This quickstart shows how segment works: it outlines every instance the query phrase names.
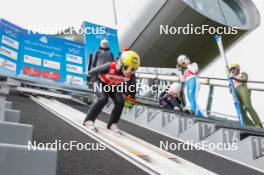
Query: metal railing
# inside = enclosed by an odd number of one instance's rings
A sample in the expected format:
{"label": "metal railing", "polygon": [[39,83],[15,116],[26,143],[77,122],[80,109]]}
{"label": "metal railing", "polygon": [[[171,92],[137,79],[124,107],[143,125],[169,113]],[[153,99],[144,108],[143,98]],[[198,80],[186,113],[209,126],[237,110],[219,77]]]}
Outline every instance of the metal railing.
{"label": "metal railing", "polygon": [[[213,98],[214,96],[215,91],[215,87],[220,87],[229,88],[229,83],[227,79],[219,78],[203,77],[199,77],[199,81],[201,85],[207,85],[209,89],[206,108],[204,110],[208,115],[215,114],[219,116],[224,116],[227,118],[235,118],[235,116],[218,112],[212,111]],[[179,77],[175,75],[161,74],[156,74],[140,72],[136,72],[136,76],[139,82],[141,82],[144,80],[151,80],[155,82],[159,86],[160,86],[164,87],[164,85],[168,85],[170,81],[171,82],[179,82]],[[248,81],[247,85],[250,92],[255,91],[259,91],[263,92],[264,90],[264,82],[260,81]],[[152,94],[152,98],[142,97],[140,98],[144,98],[149,100],[158,102],[158,96],[160,92],[161,91],[156,91]]]}
{"label": "metal railing", "polygon": [[[49,91],[59,90],[73,95],[77,95],[80,97],[87,97],[88,94],[94,94],[92,90],[87,88],[78,88],[67,86],[56,85],[43,82],[44,83],[37,82],[33,80],[28,80],[17,78],[12,77],[7,80],[7,84],[8,84],[12,87],[19,87],[23,84],[29,85],[33,87],[39,88],[43,87]],[[202,122],[217,123],[218,126],[226,128],[231,128],[236,129],[250,133],[253,135],[264,135],[263,129],[257,129],[253,127],[249,126],[240,126],[238,122],[230,120],[226,120],[229,118],[226,118],[227,114],[222,114],[225,118],[220,117],[220,118],[215,115],[213,115],[208,118],[195,118],[195,116],[179,112],[179,114],[179,115],[189,117]],[[137,73],[137,80],[139,81],[143,79],[151,79],[156,78],[159,84],[167,84],[170,82],[178,81],[178,78],[176,76],[162,75],[158,75],[149,74],[145,74]],[[158,101],[158,92],[154,98],[150,98],[142,96],[138,96],[143,100],[150,102],[154,102],[148,107],[156,109],[169,112],[178,113],[177,111],[167,110],[159,106]],[[224,79],[210,78],[200,77],[201,83],[207,85],[214,87],[219,86],[219,83],[214,84],[212,80],[217,80],[225,82],[226,85],[220,85],[222,87],[228,87],[228,82]],[[248,82],[251,83],[258,83],[262,85],[264,84],[264,82]],[[264,88],[255,88],[259,91],[264,91]],[[207,107],[212,104],[212,101],[208,101]],[[212,113],[217,113],[210,110],[205,111]],[[211,96],[213,96],[213,90],[211,90]],[[250,90],[256,90],[255,89]],[[235,116],[232,117],[235,118]]]}
{"label": "metal railing", "polygon": [[[151,79],[160,81],[173,82],[179,82],[179,78],[178,77],[174,75],[160,74],[155,74],[138,72],[137,71],[136,76],[139,79]],[[203,77],[199,77],[199,80],[201,84],[205,85],[214,86],[225,87],[229,87],[229,83],[227,79],[219,78]],[[260,81],[248,81],[248,86],[249,90],[262,91],[264,91],[264,82]]]}
{"label": "metal railing", "polygon": [[[218,87],[222,87],[229,88],[229,84],[227,79],[220,78],[200,77],[199,76],[199,80],[201,84],[202,85],[206,85],[210,88],[209,89],[207,100],[206,108],[202,109],[209,115],[213,115],[212,114],[223,117],[231,119],[236,120],[235,116],[229,114],[225,114],[221,112],[212,111],[213,98],[215,93],[215,88]],[[16,80],[22,84],[27,84],[33,86],[39,87],[43,87],[49,89],[57,90],[80,96],[87,96],[89,92],[89,94],[93,93],[90,89],[82,87],[66,85],[55,84],[53,83],[44,82],[37,80],[24,79],[20,77],[10,76],[9,75],[9,79],[13,79]],[[170,82],[175,82],[179,81],[179,78],[175,75],[161,74],[157,74],[141,72],[136,72],[137,81],[141,82],[143,80],[151,80],[159,86],[164,87]],[[248,87],[250,91],[258,91],[263,92],[264,90],[264,82],[258,81],[249,81],[248,83]],[[145,96],[140,96],[141,98],[158,103],[158,96],[160,92],[161,91],[156,91],[156,93],[152,94],[151,98],[143,97]],[[17,86],[21,86],[19,85],[14,85]]]}

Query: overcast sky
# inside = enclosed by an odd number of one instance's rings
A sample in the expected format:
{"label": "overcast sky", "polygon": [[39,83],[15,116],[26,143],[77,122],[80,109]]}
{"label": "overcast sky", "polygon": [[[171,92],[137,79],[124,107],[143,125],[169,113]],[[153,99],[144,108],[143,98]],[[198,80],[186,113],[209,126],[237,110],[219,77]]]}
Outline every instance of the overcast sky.
{"label": "overcast sky", "polygon": [[[80,26],[83,21],[87,21],[111,27],[115,26],[114,16],[113,9],[112,0],[76,0],[72,1],[58,0],[45,0],[40,1],[34,0],[8,0],[1,4],[1,17],[9,21],[25,28],[29,26],[46,27],[52,27],[56,25],[66,28],[70,26]],[[119,21],[123,21],[122,20],[136,4],[138,0],[115,0],[116,2],[117,16]]]}

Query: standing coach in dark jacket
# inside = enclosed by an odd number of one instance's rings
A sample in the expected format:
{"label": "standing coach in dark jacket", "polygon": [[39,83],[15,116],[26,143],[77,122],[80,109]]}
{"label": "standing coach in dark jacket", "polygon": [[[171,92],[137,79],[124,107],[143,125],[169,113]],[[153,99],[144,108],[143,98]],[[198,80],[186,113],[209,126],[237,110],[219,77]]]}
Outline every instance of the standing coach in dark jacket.
{"label": "standing coach in dark jacket", "polygon": [[114,60],[114,58],[113,54],[110,50],[110,49],[108,45],[108,41],[106,39],[102,39],[104,40],[101,40],[100,46],[98,50],[96,52],[94,56],[92,64],[92,68],[93,68],[108,62],[113,62]]}

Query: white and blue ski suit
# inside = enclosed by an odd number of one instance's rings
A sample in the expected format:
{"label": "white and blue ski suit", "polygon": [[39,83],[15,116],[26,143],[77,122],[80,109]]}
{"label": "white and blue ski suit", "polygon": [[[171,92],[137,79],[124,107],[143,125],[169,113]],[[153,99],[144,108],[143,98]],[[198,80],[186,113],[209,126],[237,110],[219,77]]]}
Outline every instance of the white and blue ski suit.
{"label": "white and blue ski suit", "polygon": [[199,91],[200,86],[198,76],[198,67],[197,63],[193,63],[188,65],[186,70],[182,73],[180,70],[178,73],[180,80],[180,81],[184,83],[184,92],[186,104],[186,107],[190,109],[197,117],[203,117],[205,116],[199,106],[197,102],[197,99]]}

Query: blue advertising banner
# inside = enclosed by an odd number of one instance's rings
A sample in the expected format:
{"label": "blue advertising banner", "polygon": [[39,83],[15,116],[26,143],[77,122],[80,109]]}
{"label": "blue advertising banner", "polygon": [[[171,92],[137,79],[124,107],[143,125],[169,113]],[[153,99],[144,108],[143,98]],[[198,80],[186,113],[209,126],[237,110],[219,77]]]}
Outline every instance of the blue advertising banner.
{"label": "blue advertising banner", "polygon": [[117,58],[120,51],[119,46],[117,31],[117,30],[103,26],[95,24],[88,22],[84,22],[82,26],[85,34],[84,41],[85,39],[85,54],[87,59],[90,58],[91,53],[93,55],[99,47],[100,45],[101,40],[106,39],[107,39],[109,43],[109,47],[111,51],[114,55],[114,58]]}
{"label": "blue advertising banner", "polygon": [[119,47],[117,34],[117,30],[103,26],[87,22],[82,23],[85,35],[85,45],[81,43],[67,40],[51,35],[47,35],[30,32],[3,19],[0,19],[0,74],[9,76],[8,75],[21,77],[34,80],[48,81],[54,83],[82,86],[86,86],[86,77],[83,75],[87,68],[89,55],[95,53],[99,46],[102,39],[108,39],[110,49],[113,53],[115,58],[119,55]]}
{"label": "blue advertising banner", "polygon": [[65,66],[64,64],[65,60],[63,46],[63,40],[59,38],[53,36],[40,34],[27,34],[29,33],[23,35],[21,43],[21,48],[19,56],[20,57],[19,68],[20,71],[18,75],[29,78],[34,78],[53,82],[57,82],[61,83],[65,81],[65,71],[63,71]]}
{"label": "blue advertising banner", "polygon": [[52,35],[47,35],[30,32],[15,25],[1,18],[0,23],[0,74],[9,76],[8,75],[21,77],[33,80],[36,79],[43,81],[48,81],[54,83],[66,84],[69,85],[86,86],[86,79],[83,73],[87,64],[85,57],[85,48],[83,44],[56,37]]}
{"label": "blue advertising banner", "polygon": [[66,69],[65,71],[66,83],[72,85],[81,85],[79,86],[85,85],[87,84],[85,75],[82,73],[86,71],[87,60],[85,58],[85,46],[75,42],[68,41],[64,41],[63,46],[64,44],[65,61],[64,61]]}
{"label": "blue advertising banner", "polygon": [[0,73],[6,75],[13,75],[13,76],[17,74],[19,70],[18,66],[19,58],[19,54],[21,47],[21,37],[25,32],[26,34],[26,30],[23,29],[3,19],[0,19]]}

